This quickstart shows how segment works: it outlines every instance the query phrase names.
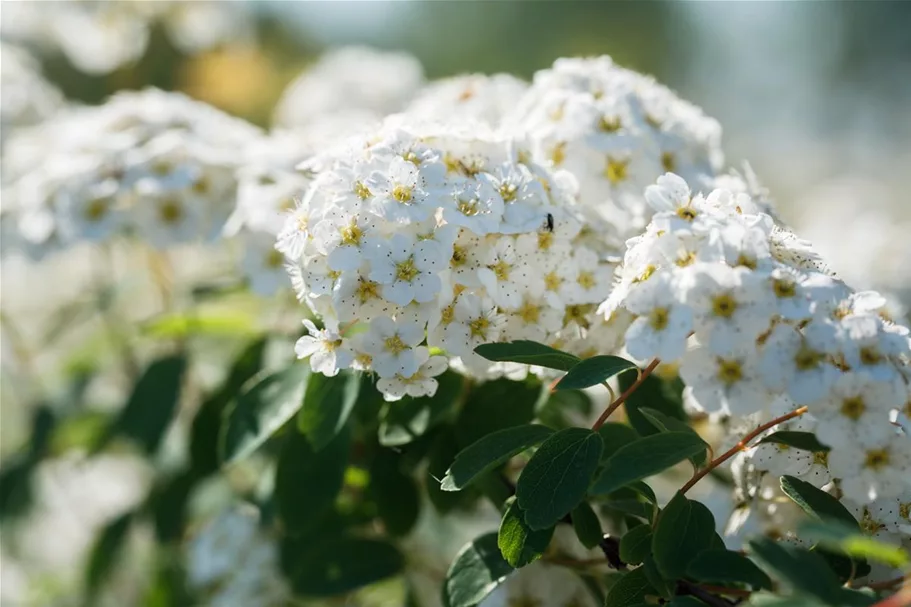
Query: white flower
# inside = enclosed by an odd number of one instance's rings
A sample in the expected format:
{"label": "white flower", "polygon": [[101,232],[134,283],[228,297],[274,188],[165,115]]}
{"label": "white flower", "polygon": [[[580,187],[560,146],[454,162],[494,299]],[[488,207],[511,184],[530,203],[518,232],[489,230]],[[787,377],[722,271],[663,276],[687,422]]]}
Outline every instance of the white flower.
{"label": "white flower", "polygon": [[693,327],[693,317],[691,309],[680,301],[677,296],[677,290],[669,275],[663,274],[652,278],[638,285],[626,300],[627,309],[638,316],[626,331],[626,348],[630,355],[640,360],[645,360],[656,357],[666,362],[671,362],[679,358],[685,351],[687,338]]}
{"label": "white flower", "polygon": [[286,259],[283,254],[274,248],[274,239],[271,235],[260,233],[246,232],[240,237],[244,247],[242,265],[243,274],[247,279],[250,288],[253,292],[263,296],[271,296],[281,288],[286,286],[288,281],[286,266]]}
{"label": "white flower", "polygon": [[869,442],[862,440],[854,440],[833,446],[828,458],[829,467],[834,477],[841,478],[841,487],[846,497],[864,505],[878,498],[897,497],[907,495],[908,480],[907,473],[911,466],[911,439],[896,432],[885,441]]}
{"label": "white flower", "polygon": [[458,187],[453,193],[451,202],[443,207],[443,219],[449,224],[456,226],[464,226],[477,235],[484,235],[498,231],[504,210],[504,202],[500,195],[488,181],[468,182]]}
{"label": "white flower", "polygon": [[693,307],[696,320],[696,335],[715,352],[722,355],[740,347],[753,343],[757,336],[768,328],[771,318],[771,302],[767,293],[762,290],[760,277],[745,268],[736,268],[714,263],[696,263],[687,268],[685,279],[680,280],[685,286],[685,301]]}
{"label": "white flower", "polygon": [[819,399],[826,395],[839,376],[838,372],[827,359],[825,344],[814,338],[814,332],[802,335],[793,327],[786,325],[777,325],[764,344],[759,367],[759,371],[767,387],[772,390],[785,390],[796,404],[806,404]]}
{"label": "white flower", "polygon": [[440,192],[433,189],[434,184],[426,184],[422,173],[424,169],[407,160],[397,156],[392,159],[386,171],[374,171],[365,184],[373,196],[370,200],[370,209],[377,215],[388,221],[400,223],[407,223],[425,220],[438,208],[444,204],[444,199]]}
{"label": "white flower", "polygon": [[439,274],[446,266],[443,251],[436,241],[428,240],[418,242],[414,235],[403,233],[397,233],[387,242],[381,243],[371,262],[370,279],[382,285],[382,294],[384,298],[400,306],[406,306],[413,301],[424,303],[432,301],[441,290],[442,284]]}
{"label": "white flower", "polygon": [[413,321],[393,321],[390,317],[380,316],[370,321],[369,332],[362,337],[361,348],[372,357],[372,367],[381,379],[390,379],[397,375],[410,378],[418,371],[420,364],[415,349],[424,339],[425,326]]}
{"label": "white flower", "polygon": [[889,412],[903,403],[904,397],[896,381],[878,381],[864,371],[843,373],[833,385],[827,396],[821,400],[810,404],[810,409],[817,420],[816,434],[822,442],[833,446],[856,440],[871,444],[886,440],[895,432],[895,427],[889,422]]}
{"label": "white flower", "polygon": [[509,237],[501,237],[488,249],[486,258],[482,260],[484,267],[478,269],[477,273],[479,280],[495,303],[502,308],[513,309],[518,307],[521,303],[521,294],[524,286],[528,281],[530,269],[523,265],[516,255],[513,239]]}
{"label": "white flower", "polygon": [[380,239],[374,232],[375,228],[374,219],[368,215],[352,214],[345,210],[338,209],[331,212],[328,217],[318,222],[313,228],[314,247],[321,253],[327,255],[328,268],[336,271],[357,270],[365,259],[377,259],[380,254],[378,250]]}
{"label": "white flower", "polygon": [[438,383],[435,377],[443,373],[449,365],[445,356],[430,356],[427,347],[416,347],[415,352],[415,357],[419,366],[417,371],[410,376],[395,375],[391,378],[382,378],[378,380],[377,387],[384,395],[384,400],[393,401],[399,400],[406,395],[411,397],[434,396],[438,387]]}
{"label": "white flower", "polygon": [[506,319],[497,312],[496,304],[491,300],[481,298],[473,294],[465,293],[458,298],[453,311],[454,318],[442,329],[440,346],[453,355],[466,356],[473,353],[474,349],[479,345],[497,341]]}
{"label": "white flower", "polygon": [[692,395],[702,408],[710,412],[723,411],[738,416],[743,416],[767,409],[773,399],[772,395],[767,391],[760,377],[756,352],[746,349],[719,355],[705,347],[698,347],[687,352],[682,359],[680,371],[681,377],[692,390]]}
{"label": "white flower", "polygon": [[303,319],[303,323],[309,334],[299,338],[295,345],[295,352],[299,359],[309,358],[310,366],[312,370],[329,377],[337,375],[339,371],[350,367],[354,358],[354,353],[345,343],[343,339],[336,331],[329,329],[318,329],[312,321]]}

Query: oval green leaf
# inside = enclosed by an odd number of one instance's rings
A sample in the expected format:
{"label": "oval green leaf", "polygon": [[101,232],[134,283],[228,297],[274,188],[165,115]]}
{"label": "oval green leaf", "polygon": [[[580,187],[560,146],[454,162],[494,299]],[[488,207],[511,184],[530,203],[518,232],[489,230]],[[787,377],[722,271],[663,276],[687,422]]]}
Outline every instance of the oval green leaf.
{"label": "oval green leaf", "polygon": [[518,480],[516,491],[519,506],[525,513],[525,521],[531,529],[544,529],[555,524],[580,503],[585,495],[598,464],[603,446],[600,436],[591,430],[580,428],[568,428],[552,435],[543,443],[529,461]]}
{"label": "oval green leaf", "polygon": [[475,352],[488,360],[502,362],[513,362],[538,366],[565,371],[569,370],[581,360],[577,356],[558,350],[537,342],[526,340],[517,340],[512,342],[484,344],[475,348]]}
{"label": "oval green leaf", "polygon": [[446,607],[475,607],[489,595],[514,569],[505,560],[501,554],[496,533],[488,533],[467,544],[456,556],[447,574],[444,586],[444,596]]}
{"label": "oval green leaf", "polygon": [[749,585],[756,589],[766,589],[771,590],[772,586],[770,577],[747,557],[735,551],[716,549],[701,551],[690,563],[687,568],[687,575],[691,578],[702,582],[724,584],[736,583]]}
{"label": "oval green leaf", "polygon": [[797,449],[815,452],[828,452],[830,447],[820,442],[814,433],[808,432],[782,430],[767,436],[756,444],[773,443],[789,446]]}
{"label": "oval green leaf", "polygon": [[616,356],[600,355],[583,360],[571,368],[567,373],[555,386],[555,390],[582,389],[598,385],[624,371],[636,368],[635,363]]}
{"label": "oval green leaf", "polygon": [[329,443],[345,424],[356,402],[361,383],[360,377],[353,373],[344,372],[333,377],[328,377],[321,374],[313,374],[308,378],[301,408],[297,415],[297,427],[308,439],[314,450],[319,451]]}
{"label": "oval green leaf", "polygon": [[441,483],[441,489],[445,491],[457,491],[463,489],[479,476],[503,463],[523,451],[540,443],[553,434],[553,430],[544,426],[528,424],[504,429],[487,435],[460,452],[456,457]]}
{"label": "oval green leaf", "polygon": [[619,547],[620,557],[623,561],[629,564],[638,564],[642,563],[651,551],[652,530],[650,526],[643,524],[631,529],[621,538]]}
{"label": "oval green leaf", "polygon": [[668,432],[644,437],[621,447],[607,460],[601,473],[591,488],[591,494],[609,493],[630,483],[659,473],[682,461],[691,457],[704,450],[707,446],[697,434],[685,432]]}
{"label": "oval green leaf", "polygon": [[583,501],[572,511],[571,516],[573,527],[576,534],[581,543],[587,548],[591,549],[599,545],[604,536],[600,521],[597,515],[587,502]]}
{"label": "oval green leaf", "polygon": [[291,568],[290,581],[295,593],[302,596],[325,597],[343,594],[396,575],[403,569],[404,559],[399,551],[391,544],[383,540],[351,537],[331,537],[321,541],[296,558]]}
{"label": "oval green leaf", "polygon": [[809,483],[791,476],[781,476],[780,481],[781,490],[807,513],[819,519],[828,518],[837,520],[859,531],[859,524],[843,504],[834,497]]}
{"label": "oval green leaf", "polygon": [[511,567],[518,568],[523,567],[538,559],[544,552],[549,544],[554,532],[554,526],[541,530],[532,530],[525,523],[523,514],[516,503],[515,498],[510,498],[507,503],[507,508],[502,518],[498,533],[498,546],[504,558]]}
{"label": "oval green leaf", "polygon": [[222,426],[221,445],[222,460],[228,464],[244,458],[255,450],[297,413],[301,406],[309,374],[307,365],[295,363],[286,369],[266,376],[240,395],[234,405],[226,410]]}
{"label": "oval green leaf", "polygon": [[715,531],[714,517],[708,509],[701,503],[688,499],[682,494],[678,492],[667,505],[660,514],[652,536],[652,554],[658,569],[663,577],[673,580],[684,576],[690,561],[700,552],[712,547]]}

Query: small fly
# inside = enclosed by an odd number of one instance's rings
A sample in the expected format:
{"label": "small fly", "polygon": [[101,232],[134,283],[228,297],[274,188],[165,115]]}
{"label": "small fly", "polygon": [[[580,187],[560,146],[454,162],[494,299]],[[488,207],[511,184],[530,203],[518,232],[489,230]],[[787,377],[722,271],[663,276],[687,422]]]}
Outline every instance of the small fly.
{"label": "small fly", "polygon": [[554,228],[554,218],[552,214],[548,213],[544,222],[542,225],[542,229],[547,232],[553,232]]}

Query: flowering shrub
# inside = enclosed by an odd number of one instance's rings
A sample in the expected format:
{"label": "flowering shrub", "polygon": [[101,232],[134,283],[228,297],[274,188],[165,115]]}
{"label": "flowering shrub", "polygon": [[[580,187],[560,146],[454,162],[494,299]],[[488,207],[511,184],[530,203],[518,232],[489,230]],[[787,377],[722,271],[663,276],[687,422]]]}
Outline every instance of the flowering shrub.
{"label": "flowering shrub", "polygon": [[[296,326],[246,331],[229,353],[200,309],[211,288],[167,283],[165,291],[185,289],[189,310],[165,309],[151,353],[136,354],[139,337],[118,341],[132,387],[122,406],[98,421],[78,406],[85,383],[36,409],[30,445],[3,466],[0,514],[17,525],[12,582],[18,604],[51,604],[30,594],[29,540],[63,509],[29,507],[55,501],[45,482],[72,443],[88,449],[74,460],[95,478],[122,448],[146,457],[126,470],[125,489],[80,519],[85,570],[84,580],[69,579],[56,597],[81,595],[91,604],[244,605],[349,604],[557,606],[908,605],[911,556],[911,339],[879,293],[854,290],[832,273],[811,246],[781,222],[752,172],[725,168],[719,123],[653,80],[601,58],[560,60],[527,83],[508,75],[469,75],[424,84],[420,66],[407,56],[356,49],[332,54],[290,86],[276,115],[284,130],[268,133],[180,95],[153,90],[117,94],[100,107],[69,109],[4,139],[4,234],[15,238],[3,248],[45,258],[82,242],[148,244],[161,255],[190,242],[240,251],[242,279],[260,306],[274,303]],[[122,583],[121,553],[146,573],[134,584]],[[57,506],[85,489],[68,483]]]}

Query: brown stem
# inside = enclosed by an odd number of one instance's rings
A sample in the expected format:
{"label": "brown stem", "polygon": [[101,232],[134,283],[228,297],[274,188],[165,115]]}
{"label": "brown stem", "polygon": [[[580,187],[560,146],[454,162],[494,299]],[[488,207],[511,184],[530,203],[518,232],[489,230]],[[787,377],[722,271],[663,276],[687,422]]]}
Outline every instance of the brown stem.
{"label": "brown stem", "polygon": [[745,436],[733,447],[729,450],[713,460],[703,469],[695,473],[693,477],[681,488],[680,493],[684,494],[700,480],[714,469],[747,447],[749,443],[759,435],[769,429],[786,421],[802,415],[806,413],[808,409],[804,406],[772,420],[759,426]]}
{"label": "brown stem", "polygon": [[644,381],[660,363],[659,359],[655,358],[651,362],[639,375],[636,381],[614,401],[610,403],[598,419],[592,426],[592,430],[597,431],[603,425],[613,412],[623,404],[628,398]]}
{"label": "brown stem", "polygon": [[717,594],[741,597],[748,597],[752,595],[752,592],[744,589],[731,588],[706,584],[699,584],[699,587],[709,592]]}

